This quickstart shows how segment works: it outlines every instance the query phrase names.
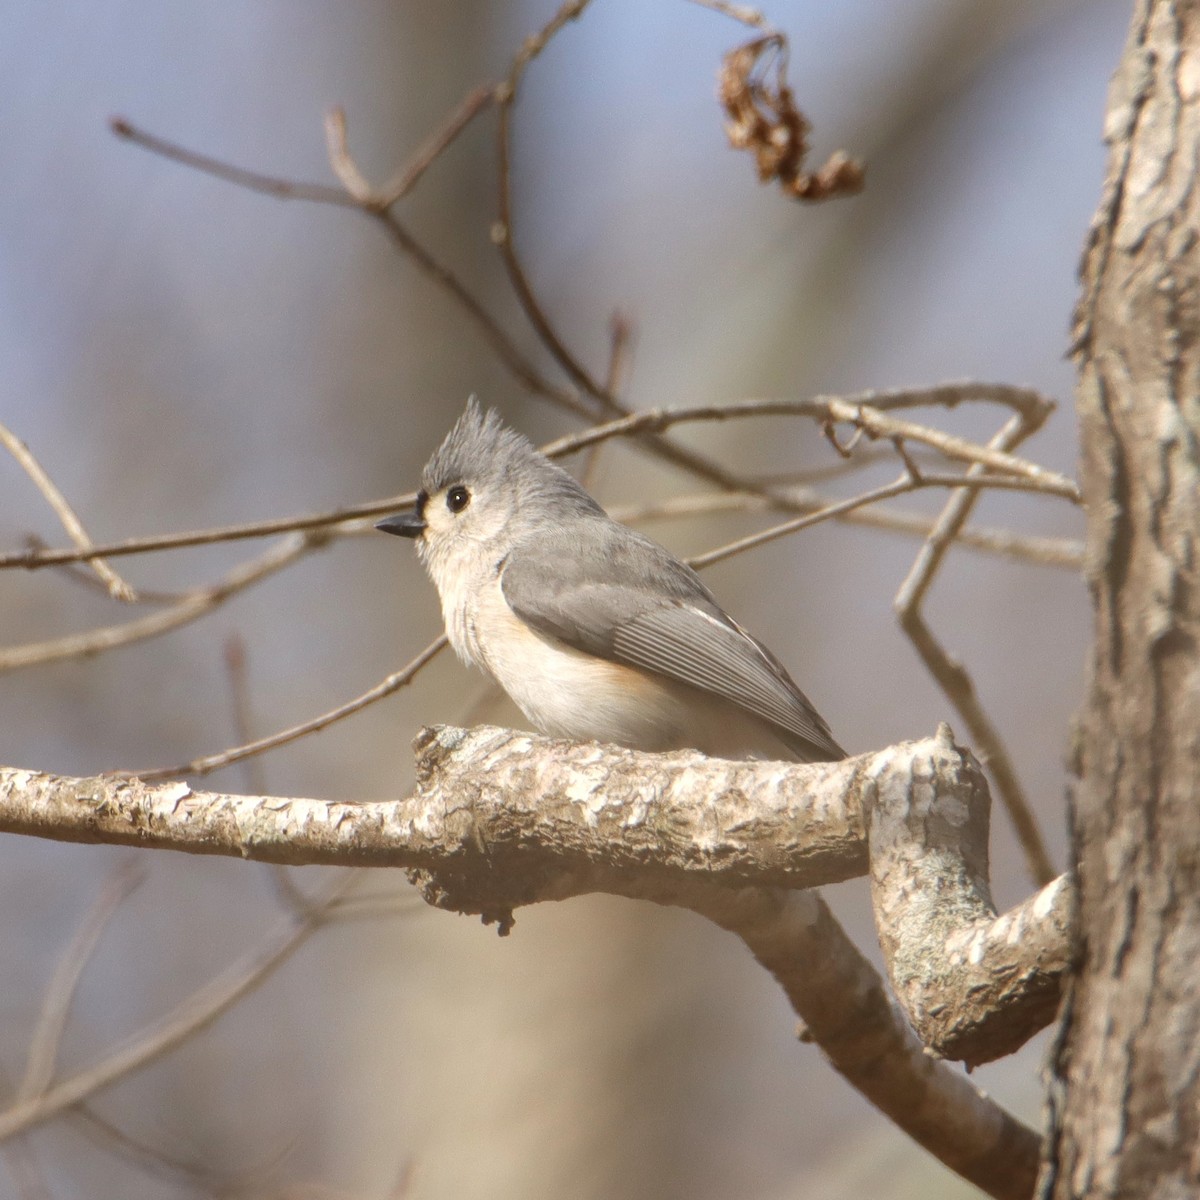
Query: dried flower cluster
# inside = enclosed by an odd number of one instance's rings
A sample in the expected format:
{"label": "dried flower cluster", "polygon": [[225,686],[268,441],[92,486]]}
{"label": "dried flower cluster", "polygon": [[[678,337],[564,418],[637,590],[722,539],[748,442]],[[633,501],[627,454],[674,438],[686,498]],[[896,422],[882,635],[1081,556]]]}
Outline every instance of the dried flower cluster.
{"label": "dried flower cluster", "polygon": [[753,150],[760,182],[778,181],[786,194],[802,200],[815,201],[858,193],[864,186],[864,166],[841,151],[835,152],[817,171],[804,171],[810,123],[797,107],[786,79],[787,51],[785,39],[776,32],[745,43],[726,54],[718,73],[718,97],[727,115],[726,131],[733,148]]}

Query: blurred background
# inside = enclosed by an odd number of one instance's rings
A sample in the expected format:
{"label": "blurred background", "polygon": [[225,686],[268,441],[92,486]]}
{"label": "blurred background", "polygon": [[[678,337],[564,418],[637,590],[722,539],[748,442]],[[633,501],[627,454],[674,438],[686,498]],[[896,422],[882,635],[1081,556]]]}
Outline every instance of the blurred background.
{"label": "blurred background", "polygon": [[[330,183],[321,120],[334,103],[348,111],[351,148],[366,176],[382,183],[476,83],[496,79],[553,5],[265,0],[59,6],[4,0],[0,56],[0,419],[31,446],[98,541],[325,509],[404,491],[471,391],[539,441],[581,427],[578,419],[525,392],[458,308],[355,212],[254,195],[117,141],[106,124],[116,114],[195,149],[271,174]],[[854,0],[836,6],[778,0],[765,11],[792,40],[790,82],[813,125],[816,158],[841,147],[869,162],[863,196],[805,208],[756,182],[749,157],[728,148],[713,90],[719,58],[749,31],[692,5],[599,0],[529,70],[514,117],[515,239],[542,303],[577,356],[602,374],[615,310],[635,329],[623,398],[637,408],[985,378],[1034,385],[1061,400],[1060,412],[1026,451],[1053,469],[1075,472],[1072,371],[1064,359],[1078,253],[1103,179],[1103,102],[1129,13],[1118,0]],[[975,1193],[887,1126],[795,1033],[784,997],[737,942],[692,915],[598,897],[521,911],[512,937],[402,899],[391,916],[320,929],[252,995],[182,1047],[88,1098],[87,1113],[59,1117],[4,1145],[0,1196],[579,1197],[958,1197]],[[263,735],[351,698],[406,661],[440,630],[436,597],[406,544],[374,535],[341,539],[183,630],[98,656],[9,673],[0,683],[0,759],[66,774],[172,764],[241,740],[225,646],[236,635],[246,648],[243,726]],[[105,930],[81,981],[59,1052],[59,1076],[80,1072],[274,935],[292,888],[321,889],[329,871],[294,871],[287,886],[265,866],[10,839],[0,845],[0,1077],[11,1100],[56,969],[96,899],[133,857],[145,875]],[[890,604],[917,544],[897,536],[828,523],[709,571],[717,596],[782,658],[852,753],[927,734],[952,713],[897,628]],[[1077,575],[958,550],[935,585],[927,613],[946,645],[965,661],[1012,751],[1058,863],[1065,862],[1064,760],[1089,632],[1088,599]],[[520,719],[502,704],[479,703],[483,681],[443,655],[411,689],[322,734],[207,779],[202,786],[344,799],[398,796],[410,785],[410,739],[423,722]],[[488,229],[496,214],[495,118],[485,115],[434,166],[398,214],[495,314],[523,352],[561,383],[510,294]],[[139,616],[61,573],[0,575],[3,643],[25,644]],[[829,445],[806,423],[758,421],[681,431],[679,438],[745,473],[784,473],[831,464]],[[612,446],[596,461],[592,489],[611,507],[697,492],[699,484],[636,450]],[[243,543],[117,561],[139,587],[177,591],[215,578],[263,548]],[[65,536],[16,463],[0,455],[0,546]],[[1063,502],[991,495],[976,520],[1029,533],[1080,536],[1082,516]],[[976,1079],[1005,1104],[1036,1123],[1044,1037]],[[679,553],[697,553],[771,521],[746,512],[645,527]],[[995,814],[993,881],[1002,908],[1031,890],[1007,822]],[[878,957],[862,880],[830,895],[862,947]],[[980,439],[998,427],[996,410],[928,417]],[[365,889],[403,898],[403,880],[379,875]],[[896,471],[829,485],[831,495]]]}

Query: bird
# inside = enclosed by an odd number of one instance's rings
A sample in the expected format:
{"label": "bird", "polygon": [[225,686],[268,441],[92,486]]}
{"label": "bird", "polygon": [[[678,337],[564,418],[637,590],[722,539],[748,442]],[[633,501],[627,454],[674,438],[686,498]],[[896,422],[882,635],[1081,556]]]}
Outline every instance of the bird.
{"label": "bird", "polygon": [[414,509],[380,520],[376,529],[415,540],[417,554],[438,592],[448,640],[460,659],[494,678],[538,731],[551,736],[652,752],[692,749],[714,758],[825,762],[847,757],[826,723],[777,658],[728,614],[693,570],[660,544],[611,518],[575,478],[473,397],[423,470]]}

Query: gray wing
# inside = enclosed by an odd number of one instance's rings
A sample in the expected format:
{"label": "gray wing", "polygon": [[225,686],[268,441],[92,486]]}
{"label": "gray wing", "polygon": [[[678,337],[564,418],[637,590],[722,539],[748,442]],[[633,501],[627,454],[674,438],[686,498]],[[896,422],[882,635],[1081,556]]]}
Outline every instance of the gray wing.
{"label": "gray wing", "polygon": [[559,531],[517,544],[501,566],[501,584],[506,601],[519,618],[534,629],[598,657],[654,672],[726,699],[775,726],[782,740],[805,757],[817,761],[843,759],[846,753],[833,739],[828,726],[775,657],[724,613],[695,573],[651,540],[604,517],[574,525],[574,535]]}

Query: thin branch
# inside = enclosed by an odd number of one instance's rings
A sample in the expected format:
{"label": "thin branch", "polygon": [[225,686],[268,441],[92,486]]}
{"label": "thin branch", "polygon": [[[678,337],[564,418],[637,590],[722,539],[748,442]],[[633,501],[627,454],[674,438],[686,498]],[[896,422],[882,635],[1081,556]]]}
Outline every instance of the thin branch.
{"label": "thin branch", "polygon": [[[342,109],[336,107],[327,115],[325,125],[328,156],[331,168],[356,206],[382,223],[394,245],[413,261],[425,275],[451,294],[476,322],[486,338],[516,376],[534,391],[548,396],[578,415],[590,416],[590,408],[571,393],[553,386],[518,351],[496,321],[468,289],[414,237],[390,210],[400,197],[406,193],[428,164],[429,159],[410,181],[404,172],[400,178],[401,186],[375,190],[359,169],[348,148],[346,118]],[[500,106],[503,125],[505,106],[499,98],[503,89],[495,89],[490,98]],[[434,144],[443,149],[449,142],[443,138],[435,138]],[[481,100],[468,114],[467,120],[482,108]]]}
{"label": "thin branch", "polygon": [[[922,612],[923,599],[958,532],[968,519],[979,493],[964,488],[950,498],[895,598],[894,607],[901,624],[927,669],[965,721],[984,762],[992,774],[1023,851],[1030,876],[1041,886],[1056,876],[1046,844],[999,730],[988,716],[965,667],[950,656],[935,637]],[[989,445],[1005,452],[1024,441],[1030,431],[1020,413],[1014,415]],[[977,462],[966,472],[973,478],[986,478],[986,463]]]}
{"label": "thin branch", "polygon": [[311,532],[288,537],[259,557],[239,566],[215,583],[188,593],[171,606],[125,623],[98,628],[50,640],[0,648],[0,673],[67,659],[94,655],[167,633],[202,617],[244,590],[268,577],[325,542],[325,534]]}
{"label": "thin branch", "polygon": [[142,864],[126,863],[124,867],[114,873],[97,897],[80,928],[62,957],[51,981],[28,1052],[26,1071],[16,1090],[16,1100],[23,1101],[44,1094],[52,1082],[60,1046],[72,1003],[84,971],[109,923],[123,903],[144,878]]}
{"label": "thin branch", "polygon": [[[645,410],[554,441],[542,450],[551,457],[573,453],[611,438],[664,430],[685,422],[717,421],[770,416],[806,417],[821,422],[849,423],[872,437],[921,442],[954,461],[982,465],[993,471],[1025,481],[1028,490],[1054,495],[1080,503],[1079,485],[1067,477],[1010,454],[934,429],[890,416],[875,400],[888,398],[889,393],[863,393],[873,399],[849,400],[837,397],[820,397],[805,401],[742,401],[698,408]],[[963,401],[973,385],[946,385],[954,397],[943,402],[951,407]],[[930,389],[922,395],[931,396],[943,389]],[[980,395],[978,399],[992,401],[993,395]],[[913,394],[905,392],[891,395],[906,398]],[[997,385],[985,385],[990,393]]]}
{"label": "thin branch", "polygon": [[378,221],[395,247],[411,260],[422,274],[453,299],[471,319],[485,340],[513,375],[531,392],[551,400],[561,407],[586,420],[593,419],[594,409],[574,392],[551,383],[518,348],[496,319],[450,269],[438,260],[391,212],[380,213],[364,209]]}
{"label": "thin branch", "polygon": [[[60,564],[56,572],[62,577],[88,590],[110,597],[109,589],[89,568],[85,562],[80,562]],[[179,590],[150,589],[140,586],[132,603],[149,607],[155,607],[177,603],[189,593]],[[23,540],[26,549],[33,553],[49,552],[51,546],[36,534],[26,534]]]}
{"label": "thin branch", "polygon": [[[119,134],[153,150],[237,184],[277,195],[324,201],[335,195],[340,206],[354,207],[378,220],[396,246],[434,283],[450,294],[476,323],[510,370],[535,394],[542,395],[578,415],[591,416],[593,408],[576,393],[550,384],[520,353],[495,320],[452,272],[433,257],[392,214],[381,208],[381,197],[372,194],[345,147],[344,130],[334,129],[333,170],[346,178],[348,190],[320,189],[246,171],[191,152],[136,130],[127,121],[117,120],[113,127]],[[523,271],[516,276],[518,294],[543,341],[577,383],[584,381],[593,386],[583,389],[614,413],[627,412],[610,394],[598,397],[594,382],[558,339],[527,284],[522,290]],[[494,94],[504,122],[515,93],[514,86],[528,65],[560,29],[582,12],[587,0],[565,4],[543,29],[528,40],[514,60],[510,83],[501,84]],[[759,490],[707,459],[648,432],[642,435],[648,447],[659,456],[727,490]],[[747,16],[731,8],[721,10],[739,20]],[[502,241],[508,239],[508,223],[501,221]]]}
{"label": "thin branch", "polygon": [[377,190],[363,176],[348,149],[346,116],[343,109],[336,107],[327,115],[325,126],[328,157],[334,173],[357,207],[384,212],[391,208],[409,193],[436,159],[446,150],[480,112],[494,102],[493,86],[480,84],[470,92],[450,114],[444,122],[387,184]]}
{"label": "thin branch", "polygon": [[631,348],[634,338],[635,328],[633,322],[621,312],[617,311],[612,314],[609,323],[610,343],[608,361],[604,382],[604,390],[613,397],[617,397],[625,386],[629,372],[631,356]]}
{"label": "thin branch", "polygon": [[[634,413],[555,440],[542,449],[551,458],[566,456],[611,439],[660,431],[680,424],[771,416],[806,417],[820,422],[830,418],[833,404],[845,406],[859,414],[920,406],[954,407],[972,401],[1002,404],[1021,412],[1047,412],[1053,405],[1036,392],[1003,384],[965,383],[885,392],[870,391],[847,397],[820,397],[806,401],[746,401],[684,409],[655,409]],[[0,554],[0,568],[40,568],[101,555],[111,557],[263,536],[296,530],[315,529],[391,513],[413,504],[414,492],[321,513],[186,532],[130,539],[95,547],[88,554],[73,548]],[[1002,456],[963,439],[952,439],[963,457],[1002,469],[1030,482],[1031,490],[1074,496],[1077,489],[1072,481],[1017,458]],[[785,491],[757,487],[726,472],[719,484],[728,491],[766,495],[773,506],[787,511],[792,504]],[[903,435],[932,445],[939,432],[905,423]],[[1030,477],[1041,476],[1041,484]]]}
{"label": "thin branch", "polygon": [[381,189],[380,202],[384,208],[390,208],[412,190],[432,163],[440,156],[467,127],[479,113],[492,104],[495,92],[491,85],[484,84],[473,89],[451,113],[443,124],[418,150],[398,173]]}
{"label": "thin branch", "polygon": [[1032,486],[1030,490],[1044,491],[1080,504],[1082,499],[1078,485],[1067,477],[999,450],[983,447],[969,440],[887,416],[866,406],[853,406],[839,400],[830,400],[829,405],[830,416],[836,421],[849,423],[865,430],[870,436],[917,441],[927,445],[954,460],[1025,478]]}
{"label": "thin branch", "polygon": [[[514,243],[511,177],[512,121],[519,85],[528,66],[567,23],[580,18],[589,0],[567,0],[540,31],[528,38],[513,61],[507,80],[496,88],[495,96],[498,112],[497,145],[498,218],[491,228],[492,241],[499,248],[513,291],[524,314],[544,348],[578,389],[596,402],[591,409],[574,395],[549,397],[574,412],[595,415],[595,409],[612,416],[629,416],[630,410],[618,400],[611,378],[602,384],[584,366],[557,331],[536,294]],[[727,490],[741,490],[747,484],[716,462],[652,432],[640,435],[644,445],[661,459]]]}
{"label": "thin branch", "polygon": [[[82,1103],[70,1110],[76,1127],[95,1145],[145,1172],[172,1182],[202,1187],[213,1197],[255,1194],[248,1187],[244,1172],[219,1169],[198,1157],[194,1160],[170,1153],[132,1136],[101,1115],[88,1105]],[[235,1191],[235,1183],[242,1186]]]}
{"label": "thin branch", "polygon": [[975,492],[988,487],[1004,490],[1028,490],[1024,481],[992,477],[973,477],[961,475],[935,475],[926,473],[918,475],[905,474],[895,481],[841,501],[832,502],[817,510],[739,539],[687,560],[693,568],[699,570],[827,520],[847,516],[862,508],[905,494],[929,488],[963,489]]}
{"label": "thin branch", "polygon": [[[80,520],[62,493],[29,449],[26,443],[14,435],[7,427],[0,423],[0,445],[4,446],[25,472],[59,519],[65,530],[77,548],[90,552],[94,545]],[[89,556],[90,565],[105,587],[109,595],[124,602],[133,602],[138,598],[134,587],[119,576],[102,558]]]}
{"label": "thin branch", "polygon": [[[18,552],[0,556],[0,568],[38,569],[87,559],[97,554],[113,557],[274,536],[282,533],[310,531],[318,533],[339,525],[351,526],[345,532],[351,532],[354,521],[391,514],[414,503],[415,493],[404,494],[359,505],[318,513],[188,531],[131,538],[93,548],[89,553],[67,548]],[[320,545],[320,539],[313,539],[313,547]]]}
{"label": "thin branch", "polygon": [[365,213],[380,222],[393,244],[407,256],[425,276],[460,304],[510,371],[534,393],[546,396],[584,416],[590,415],[590,410],[568,391],[551,385],[521,353],[496,320],[450,270],[438,260],[391,214],[362,203],[342,188],[297,181],[252,171],[194,151],[145,131],[123,118],[114,118],[110,123],[115,134],[153,153],[248,190],[282,199],[292,199],[350,209]]}
{"label": "thin branch", "polygon": [[[1080,539],[1027,535],[989,527],[967,526],[958,532],[956,543],[969,549],[1009,557],[1026,562],[1078,571],[1082,567],[1084,547]],[[676,497],[641,505],[618,506],[609,510],[613,518],[632,525],[709,515],[772,510],[775,506],[759,493],[702,493]],[[834,514],[835,520],[900,534],[928,537],[934,521],[920,513],[895,508],[874,508]],[[785,490],[790,502],[808,512],[817,512],[838,502],[807,488],[792,487]]]}
{"label": "thin branch", "polygon": [[[254,741],[248,666],[248,656],[244,640],[235,634],[227,638],[224,648],[224,660],[230,687],[230,705],[234,735],[238,745],[248,745]],[[306,912],[312,909],[312,901],[293,879],[288,868],[280,865],[274,865],[269,868],[273,886],[285,907],[298,912]],[[242,759],[243,776],[247,790],[255,794],[263,794],[267,791],[265,770],[260,756],[256,755]]]}
{"label": "thin branch", "polygon": [[768,33],[773,32],[773,28],[759,10],[746,6],[729,3],[724,0],[690,0],[694,5],[714,11],[745,25]]}
{"label": "thin branch", "polygon": [[317,732],[356,713],[408,685],[425,665],[444,649],[448,643],[444,634],[435,639],[400,671],[391,674],[366,692],[346,703],[308,720],[271,735],[172,767],[146,769],[131,773],[144,780],[157,780],[183,775],[202,776],[223,767],[289,743],[309,734]]}
{"label": "thin branch", "polygon": [[239,167],[217,158],[197,152],[142,129],[122,116],[110,118],[109,127],[116,136],[154,154],[247,190],[286,200],[292,199],[347,208],[359,208],[356,201],[339,188],[327,185],[291,180]]}
{"label": "thin branch", "polygon": [[[328,917],[319,909],[310,914],[289,916],[261,946],[233,965],[229,970],[205,984],[163,1018],[140,1031],[93,1066],[63,1080],[36,1096],[18,1100],[0,1112],[0,1143],[53,1118],[128,1075],[161,1058],[209,1026],[262,983],[291,957]],[[325,902],[341,896],[349,884],[345,879],[326,892]]]}
{"label": "thin branch", "polygon": [[590,373],[568,349],[539,302],[514,245],[511,178],[512,116],[520,84],[526,69],[567,22],[579,19],[589,0],[567,0],[540,31],[529,38],[515,57],[505,82],[496,89],[497,122],[497,193],[498,217],[491,230],[492,241],[498,247],[513,290],[524,313],[540,340],[564,372],[580,390],[594,398],[603,410],[610,412],[619,407],[614,397]]}
{"label": "thin branch", "polygon": [[339,921],[398,916],[411,916],[424,908],[426,904],[421,895],[411,888],[407,891],[384,895],[372,895],[349,899],[332,906],[331,911]]}
{"label": "thin branch", "polygon": [[[253,740],[247,651],[244,639],[235,633],[226,638],[223,649],[223,658],[229,685],[229,696],[231,720],[234,736],[240,744],[248,744]],[[262,763],[255,758],[244,763],[243,778],[247,790],[256,794],[263,794],[267,790]]]}
{"label": "thin branch", "polygon": [[345,190],[358,206],[366,209],[379,208],[379,203],[371,186],[359,170],[348,149],[346,116],[343,109],[336,107],[327,113],[325,121],[327,151],[331,168]]}

